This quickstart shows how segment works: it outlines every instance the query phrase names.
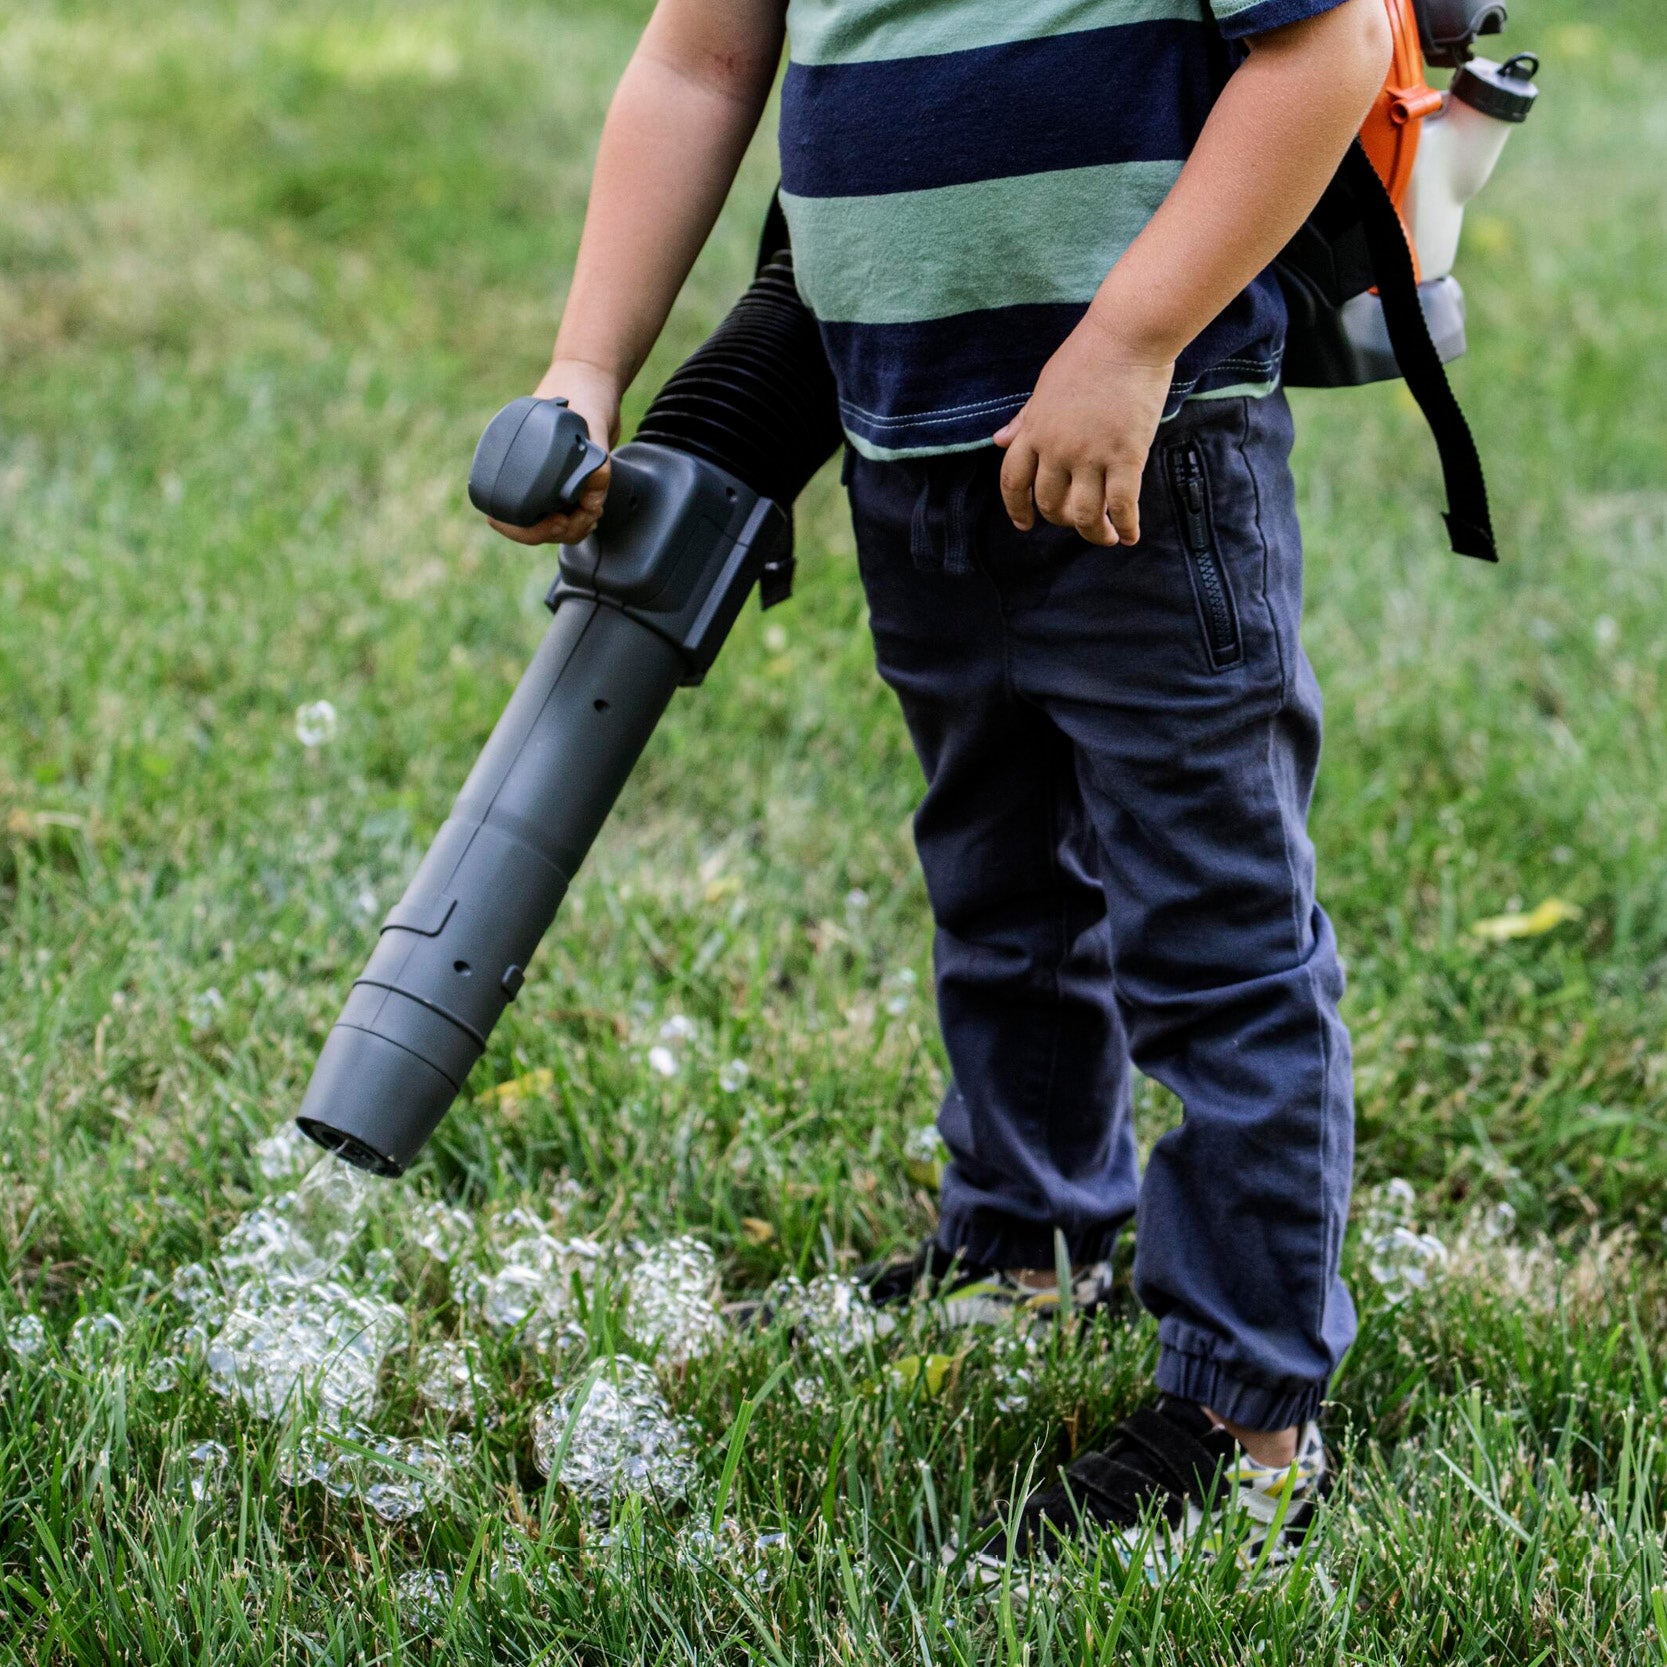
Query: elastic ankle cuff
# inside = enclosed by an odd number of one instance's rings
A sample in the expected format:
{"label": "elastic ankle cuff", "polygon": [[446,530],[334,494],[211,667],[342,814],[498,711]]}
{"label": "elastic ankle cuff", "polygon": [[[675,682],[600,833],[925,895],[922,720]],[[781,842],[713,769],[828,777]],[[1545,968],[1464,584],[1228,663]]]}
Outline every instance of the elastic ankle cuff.
{"label": "elastic ankle cuff", "polygon": [[1219,1418],[1253,1431],[1272,1432],[1303,1426],[1318,1416],[1324,1400],[1327,1385],[1286,1384],[1275,1388],[1248,1383],[1235,1377],[1214,1361],[1166,1348],[1162,1351],[1156,1373],[1157,1387],[1164,1393],[1206,1407]]}

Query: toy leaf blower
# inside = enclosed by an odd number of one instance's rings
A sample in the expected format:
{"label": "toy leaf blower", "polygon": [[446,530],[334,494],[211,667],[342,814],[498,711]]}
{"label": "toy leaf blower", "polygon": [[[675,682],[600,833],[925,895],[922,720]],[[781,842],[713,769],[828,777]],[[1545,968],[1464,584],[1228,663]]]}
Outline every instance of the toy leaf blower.
{"label": "toy leaf blower", "polygon": [[[755,283],[708,342],[665,384],[632,442],[616,451],[605,512],[592,538],[565,551],[548,603],[555,620],[407,892],[383,923],[377,946],[323,1048],[297,1119],[306,1135],[361,1168],[396,1177],[410,1165],[463,1086],[676,688],[702,680],[755,584],[770,607],[792,587],[792,503],[842,441],[835,386],[815,320],[798,295],[780,204],[770,214]],[[1474,41],[1504,25],[1505,0],[1384,0],[1396,39],[1394,66],[1381,98],[1330,190],[1276,265],[1291,311],[1285,381],[1328,388],[1403,377],[1433,427],[1447,480],[1451,539],[1459,553],[1496,560],[1485,482],[1473,439],[1446,377],[1445,364],[1465,350],[1463,296],[1451,274],[1465,204],[1486,181],[1509,133],[1534,107],[1534,59],[1473,60]],[[477,509],[524,527],[570,507],[607,455],[561,400],[520,399],[498,413],[478,446],[468,490]],[[1447,95],[1429,87],[1424,62],[1458,71]]]}
{"label": "toy leaf blower", "polygon": [[[774,215],[758,279],[710,340],[663,387],[631,443],[617,450],[604,515],[591,538],[564,551],[549,603],[553,624],[404,896],[383,921],[377,945],[322,1050],[297,1119],[307,1136],[357,1166],[390,1177],[403,1173],[450,1107],[523,979],[525,969],[677,687],[701,682],[756,584],[767,607],[785,598],[792,579],[792,504],[840,442],[836,394],[818,333],[795,288],[784,226]],[[528,527],[573,505],[607,455],[563,401],[527,398],[498,413],[479,444],[468,487],[476,508],[510,524]]]}

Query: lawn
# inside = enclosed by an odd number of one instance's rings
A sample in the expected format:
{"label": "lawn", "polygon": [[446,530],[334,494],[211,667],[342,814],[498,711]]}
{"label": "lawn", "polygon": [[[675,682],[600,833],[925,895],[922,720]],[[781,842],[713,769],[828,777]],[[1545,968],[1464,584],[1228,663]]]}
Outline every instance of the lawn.
{"label": "lawn", "polygon": [[[1281,1585],[1197,1567],[1156,1588],[1104,1561],[1031,1597],[971,1593],[939,1557],[968,1515],[1096,1440],[1141,1397],[1156,1339],[1139,1315],[958,1345],[921,1319],[882,1339],[855,1315],[729,1334],[702,1324],[707,1246],[731,1298],[795,1273],[826,1308],[858,1259],[909,1243],[932,1223],[930,1123],[944,1070],[930,1010],[927,914],[908,833],[919,773],[872,660],[837,484],[819,481],[800,508],[801,589],[792,607],[746,618],[705,689],[680,696],[464,1100],[405,1182],[353,1188],[276,1142],[350,981],[537,641],[551,562],[493,539],[460,490],[483,421],[540,371],[579,231],[590,149],[645,0],[26,0],[0,16],[0,1662],[704,1662],[1667,1663],[1667,629],[1667,32],[1656,0],[1520,0],[1510,42],[1545,53],[1544,96],[1467,233],[1473,352],[1457,377],[1489,457],[1507,561],[1495,571],[1444,554],[1433,452],[1408,399],[1392,388],[1298,397],[1313,656],[1329,697],[1328,757],[1314,830],[1347,964],[1359,1066],[1360,1194],[1348,1256],[1364,1322],[1327,1416],[1345,1474],[1307,1562]],[[773,171],[763,141],[632,405],[635,410],[743,285]],[[614,1452],[567,1408],[585,1394],[638,1418],[658,1490],[586,1494]],[[279,1409],[285,1366],[347,1316],[355,1343],[329,1380],[354,1433],[330,1440],[307,1394]],[[269,1378],[227,1369],[227,1329],[265,1324]],[[1558,899],[1551,931],[1496,940],[1475,924]],[[304,746],[297,708],[333,706],[333,734]],[[688,1295],[656,1318],[642,1289],[675,1274]],[[1179,1110],[1143,1088],[1146,1139]],[[263,1287],[262,1260],[309,1282]]]}

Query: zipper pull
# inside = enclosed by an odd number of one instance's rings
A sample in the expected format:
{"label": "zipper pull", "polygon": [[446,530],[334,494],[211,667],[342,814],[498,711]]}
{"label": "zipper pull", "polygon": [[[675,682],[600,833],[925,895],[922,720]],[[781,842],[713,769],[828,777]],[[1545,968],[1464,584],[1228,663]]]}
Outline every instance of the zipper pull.
{"label": "zipper pull", "polygon": [[1209,549],[1209,531],[1205,499],[1203,462],[1196,445],[1189,442],[1177,450],[1174,456],[1173,472],[1177,493],[1183,513],[1184,529],[1189,548],[1195,552],[1203,552]]}

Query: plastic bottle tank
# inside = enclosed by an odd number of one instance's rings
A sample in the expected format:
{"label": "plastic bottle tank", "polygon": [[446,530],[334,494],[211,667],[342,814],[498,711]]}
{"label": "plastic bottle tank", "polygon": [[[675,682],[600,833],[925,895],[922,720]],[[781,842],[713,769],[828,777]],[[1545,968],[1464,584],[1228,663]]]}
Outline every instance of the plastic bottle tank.
{"label": "plastic bottle tank", "polygon": [[1479,57],[1461,67],[1455,75],[1440,114],[1426,120],[1404,210],[1419,255],[1421,280],[1426,284],[1448,276],[1455,267],[1466,207],[1486,185],[1515,126],[1527,120],[1539,93],[1532,80],[1540,65],[1531,54],[1521,54],[1500,65]]}

